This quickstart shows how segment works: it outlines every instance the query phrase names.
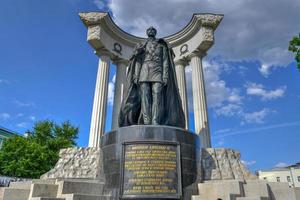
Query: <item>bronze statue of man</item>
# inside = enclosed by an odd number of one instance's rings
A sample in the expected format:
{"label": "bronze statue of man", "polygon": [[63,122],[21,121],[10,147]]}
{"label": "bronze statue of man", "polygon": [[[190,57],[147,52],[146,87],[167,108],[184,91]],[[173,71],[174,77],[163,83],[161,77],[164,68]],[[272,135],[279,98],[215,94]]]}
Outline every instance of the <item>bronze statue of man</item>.
{"label": "bronze statue of man", "polygon": [[178,90],[174,64],[173,60],[174,54],[165,40],[156,38],[156,29],[152,27],[149,27],[146,32],[148,37],[147,40],[136,45],[133,54],[131,58],[127,75],[127,79],[124,90],[125,97],[124,95],[119,117],[119,127],[137,124],[152,125],[167,125],[185,128],[185,121],[180,96]]}

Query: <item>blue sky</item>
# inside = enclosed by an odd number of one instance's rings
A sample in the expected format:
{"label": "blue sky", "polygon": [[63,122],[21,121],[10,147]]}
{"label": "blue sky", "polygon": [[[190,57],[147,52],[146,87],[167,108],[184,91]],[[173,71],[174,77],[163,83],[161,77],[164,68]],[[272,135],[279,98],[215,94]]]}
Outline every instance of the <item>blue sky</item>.
{"label": "blue sky", "polygon": [[[242,2],[232,0],[229,7],[228,0],[204,0],[200,2],[196,0],[167,0],[158,4],[156,0],[135,1],[129,0],[96,1],[90,0],[2,0],[0,4],[0,95],[0,126],[22,133],[31,128],[36,121],[50,119],[59,122],[67,120],[80,127],[78,145],[87,147],[98,59],[86,41],[86,29],[78,17],[78,13],[84,11],[109,11],[113,16],[116,23],[126,31],[139,36],[143,36],[145,28],[150,25],[156,26],[160,36],[165,36],[180,30],[188,23],[193,13],[202,12],[225,13],[225,18],[216,32],[216,42],[204,60],[206,87],[208,97],[210,125],[214,147],[227,147],[240,150],[242,158],[251,170],[266,169],[279,165],[292,164],[300,161],[300,136],[299,132],[300,124],[300,86],[296,83],[300,76],[292,55],[287,50],[288,42],[290,38],[300,32],[300,26],[297,21],[300,17],[299,11],[300,3],[296,0],[279,1],[275,0],[270,5],[256,0]],[[106,130],[110,129],[114,68],[112,65],[110,73],[110,89],[108,115]],[[187,67],[188,92],[191,106],[191,70]],[[190,115],[193,120],[192,110]],[[193,121],[190,128],[193,129]]]}

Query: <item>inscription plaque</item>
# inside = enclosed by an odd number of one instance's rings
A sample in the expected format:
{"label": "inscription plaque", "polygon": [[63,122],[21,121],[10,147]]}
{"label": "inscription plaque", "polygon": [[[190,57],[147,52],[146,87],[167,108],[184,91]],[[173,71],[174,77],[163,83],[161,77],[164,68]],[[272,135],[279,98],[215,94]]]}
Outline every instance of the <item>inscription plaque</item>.
{"label": "inscription plaque", "polygon": [[123,146],[123,158],[122,175],[121,198],[126,199],[149,198],[153,199],[157,198],[160,199],[164,198],[167,199],[179,199],[182,193],[181,188],[180,152],[180,146],[176,143],[167,143],[149,142],[145,143],[137,142],[132,143],[125,143]]}

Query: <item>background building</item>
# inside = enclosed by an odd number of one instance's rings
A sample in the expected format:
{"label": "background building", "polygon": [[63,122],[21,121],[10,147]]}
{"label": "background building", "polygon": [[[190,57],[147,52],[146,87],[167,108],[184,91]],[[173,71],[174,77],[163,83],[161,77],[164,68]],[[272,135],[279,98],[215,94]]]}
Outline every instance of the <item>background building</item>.
{"label": "background building", "polygon": [[19,135],[18,134],[12,131],[2,127],[0,127],[0,149],[1,149],[4,139],[7,138],[11,137],[15,135]]}
{"label": "background building", "polygon": [[258,175],[260,179],[269,181],[270,182],[287,182],[292,187],[300,187],[300,163],[295,163],[297,164],[281,168],[275,168],[270,170],[266,170],[258,171]]}

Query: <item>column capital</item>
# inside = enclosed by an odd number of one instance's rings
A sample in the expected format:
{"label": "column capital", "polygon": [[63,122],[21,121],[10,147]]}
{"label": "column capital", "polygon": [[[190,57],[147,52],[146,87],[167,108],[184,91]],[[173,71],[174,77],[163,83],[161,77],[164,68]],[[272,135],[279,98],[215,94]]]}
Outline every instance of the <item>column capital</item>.
{"label": "column capital", "polygon": [[108,60],[106,59],[111,59],[111,56],[109,52],[105,49],[96,49],[98,50],[94,51],[95,55],[96,55],[101,59],[103,59]]}
{"label": "column capital", "polygon": [[111,60],[110,57],[111,56],[105,55],[101,55],[100,57],[101,61],[108,62]]}
{"label": "column capital", "polygon": [[188,57],[190,59],[194,58],[192,57],[197,57],[202,58],[206,56],[206,52],[204,52],[200,50],[195,50],[195,51],[189,54]]}
{"label": "column capital", "polygon": [[181,65],[185,67],[188,65],[188,60],[184,59],[178,59],[180,60],[175,60],[174,63],[176,66],[179,65]]}
{"label": "column capital", "polygon": [[121,64],[125,65],[128,65],[129,61],[124,59],[118,58],[114,58],[113,57],[112,62],[117,65],[123,65]]}

